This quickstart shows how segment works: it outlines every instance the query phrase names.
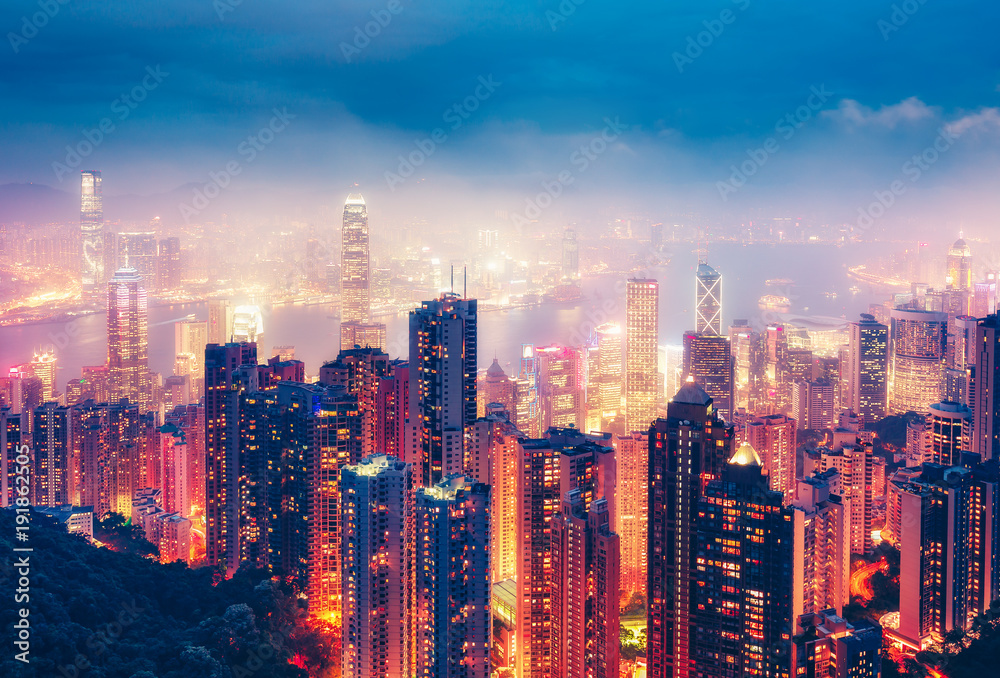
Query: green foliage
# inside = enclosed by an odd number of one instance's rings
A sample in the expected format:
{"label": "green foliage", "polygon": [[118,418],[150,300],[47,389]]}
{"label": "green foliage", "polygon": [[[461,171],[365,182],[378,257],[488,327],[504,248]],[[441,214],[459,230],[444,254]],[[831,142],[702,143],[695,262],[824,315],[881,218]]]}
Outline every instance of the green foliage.
{"label": "green foliage", "polygon": [[[13,595],[0,595],[0,623],[10,630],[22,604],[30,609],[31,637],[30,666],[14,660],[11,650],[0,657],[0,676],[111,678],[337,678],[339,652],[331,626],[308,621],[295,593],[268,579],[264,572],[240,570],[232,579],[213,584],[213,572],[206,568],[192,570],[182,563],[164,565],[133,553],[93,547],[83,537],[68,534],[53,520],[33,512],[30,527],[30,601],[15,604]],[[13,592],[16,578],[12,548],[23,544],[15,541],[14,516],[10,511],[0,510],[0,579],[6,592]],[[113,517],[107,530],[127,541],[131,527]],[[288,662],[293,658],[309,672]]]}
{"label": "green foliage", "polygon": [[159,557],[159,548],[147,540],[141,527],[133,524],[121,514],[115,513],[110,513],[94,524],[94,538],[113,550],[145,557],[152,556]]}
{"label": "green foliage", "polygon": [[909,412],[904,415],[887,416],[871,424],[869,428],[875,431],[878,441],[883,446],[887,446],[891,448],[900,449],[906,447],[906,430],[909,423],[924,420],[923,416],[913,412]]}
{"label": "green foliage", "polygon": [[622,660],[634,661],[637,657],[645,654],[646,644],[646,630],[642,628],[637,637],[634,632],[623,625],[620,625],[620,656]]}

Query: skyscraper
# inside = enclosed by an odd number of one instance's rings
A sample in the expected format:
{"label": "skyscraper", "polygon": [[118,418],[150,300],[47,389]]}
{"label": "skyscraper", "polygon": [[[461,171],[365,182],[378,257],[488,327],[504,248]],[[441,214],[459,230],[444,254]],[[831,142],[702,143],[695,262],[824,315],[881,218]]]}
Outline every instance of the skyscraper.
{"label": "skyscraper", "polygon": [[240,367],[255,366],[257,362],[256,345],[247,343],[239,344],[230,343],[225,345],[209,344],[205,350],[205,444],[206,462],[205,475],[206,497],[206,561],[209,566],[223,569],[228,574],[235,572],[239,564],[239,475],[240,469],[239,396],[242,389],[239,373]]}
{"label": "skyscraper", "polygon": [[[783,494],[769,489],[759,458],[750,445],[744,444],[723,469],[721,478],[708,483],[697,505],[698,514],[693,551],[697,566],[690,604],[691,622],[690,675],[719,676],[753,676],[787,678],[791,676],[791,634],[793,630],[794,566],[794,533],[793,510],[783,507]],[[688,666],[675,664],[676,676],[685,676]]]}
{"label": "skyscraper", "polygon": [[490,485],[491,497],[490,527],[491,543],[491,560],[490,569],[492,582],[516,578],[518,563],[518,536],[519,519],[518,508],[519,470],[521,450],[520,442],[522,435],[503,413],[491,414],[475,421],[472,433],[472,452],[470,456],[469,471],[479,482]]}
{"label": "skyscraper", "polygon": [[970,451],[971,443],[971,427],[972,411],[964,405],[947,401],[930,405],[926,420],[926,440],[928,447],[922,461],[949,466],[961,465],[963,461],[963,454]]}
{"label": "skyscraper", "polygon": [[169,237],[160,240],[158,246],[157,277],[157,287],[162,290],[174,290],[180,287],[183,276],[180,239],[176,237]]}
{"label": "skyscraper", "polygon": [[583,353],[579,348],[554,345],[535,349],[535,355],[538,365],[538,385],[541,428],[574,426],[582,430],[584,425],[584,409],[585,399]]}
{"label": "skyscraper", "polygon": [[623,391],[623,355],[622,328],[618,323],[610,322],[597,327],[594,331],[597,346],[596,357],[589,366],[588,387],[588,400],[591,396],[590,391],[592,388],[596,393],[601,422],[599,428],[605,427],[620,413]]}
{"label": "skyscraper", "polygon": [[362,194],[352,192],[346,200],[343,217],[341,263],[341,350],[350,349],[357,345],[363,347],[382,347],[385,342],[385,325],[371,323],[370,249],[367,207]]}
{"label": "skyscraper", "polygon": [[700,262],[696,274],[696,332],[714,336],[722,336],[722,304],[721,275],[712,267],[705,262]]}
{"label": "skyscraper", "polygon": [[626,284],[625,377],[625,432],[646,431],[656,415],[656,408],[658,401],[657,357],[659,320],[659,282],[651,279],[629,279]]}
{"label": "skyscraper", "polygon": [[213,344],[224,345],[232,341],[234,321],[234,307],[230,300],[214,299],[209,301],[208,337],[207,342]]}
{"label": "skyscraper", "polygon": [[414,628],[411,605],[414,593],[414,542],[413,479],[410,465],[392,457],[372,456],[342,470],[340,493],[343,518],[341,548],[343,573],[342,582],[343,613],[342,672],[343,678],[404,678],[414,675]]}
{"label": "skyscraper", "polygon": [[742,436],[743,441],[751,445],[762,460],[762,470],[769,483],[770,489],[784,494],[789,502],[794,496],[796,477],[797,424],[795,419],[779,414],[753,418],[746,426]]}
{"label": "skyscraper", "polygon": [[647,665],[650,678],[686,677],[692,674],[694,660],[694,621],[692,613],[696,603],[693,599],[698,571],[697,552],[697,535],[699,520],[699,504],[705,484],[719,477],[732,449],[733,432],[714,410],[712,398],[696,383],[686,383],[667,405],[667,418],[658,418],[649,430],[648,499],[649,524],[647,554]]}
{"label": "skyscraper", "polygon": [[102,180],[100,171],[87,170],[81,172],[81,211],[80,216],[82,256],[81,283],[85,294],[98,292],[105,281],[103,217]]}
{"label": "skyscraper", "polygon": [[33,460],[30,481],[32,504],[39,506],[55,506],[70,503],[73,478],[71,465],[72,457],[72,446],[70,435],[69,408],[59,405],[55,402],[48,402],[35,408],[33,415],[31,456]]}
{"label": "skyscraper", "polygon": [[862,314],[859,321],[851,323],[848,355],[849,363],[842,369],[846,377],[845,402],[841,403],[842,408],[849,409],[865,417],[865,421],[875,421],[885,416],[887,404],[888,364],[888,326],[877,322],[871,314]]}
{"label": "skyscraper", "polygon": [[973,395],[973,440],[972,451],[980,455],[983,460],[1000,460],[1000,398],[997,391],[1000,386],[1000,320],[1000,316],[993,314],[979,322],[976,330],[975,349],[976,361]]}
{"label": "skyscraper", "polygon": [[947,281],[948,286],[958,290],[968,291],[972,289],[971,247],[961,238],[950,247],[947,257]]}
{"label": "skyscraper", "polygon": [[635,432],[622,436],[614,436],[617,466],[615,500],[617,504],[615,512],[616,520],[613,528],[620,538],[620,577],[622,594],[628,599],[635,593],[646,594],[648,514],[648,500],[646,489],[648,478],[648,433]]}
{"label": "skyscraper", "polygon": [[142,286],[149,291],[157,288],[157,261],[158,253],[157,242],[155,232],[122,232],[117,234],[116,245],[115,270],[124,267],[134,268],[142,277]]}
{"label": "skyscraper", "polygon": [[842,498],[833,491],[839,483],[839,474],[834,468],[824,472],[798,481],[794,499],[791,503],[795,528],[795,554],[796,582],[801,584],[801,591],[796,593],[795,614],[814,613],[831,608],[839,614],[850,601],[849,592],[851,547],[850,542],[850,516]]}
{"label": "skyscraper", "polygon": [[35,352],[31,361],[28,366],[32,374],[39,379],[40,379],[43,385],[43,397],[46,401],[54,399],[57,390],[57,373],[56,358],[54,354],[50,349],[49,351]]}
{"label": "skyscraper", "polygon": [[416,549],[415,627],[416,631],[416,676],[423,678],[490,678],[491,621],[490,602],[491,577],[490,572],[490,486],[456,473],[449,476],[434,486],[417,488],[415,501]]}
{"label": "skyscraper", "polygon": [[562,277],[567,280],[575,280],[579,278],[579,245],[577,241],[577,234],[575,230],[567,228],[564,232],[562,242]]}
{"label": "skyscraper", "polygon": [[477,387],[477,416],[484,416],[486,412],[486,406],[493,403],[502,405],[513,422],[516,416],[514,397],[515,387],[515,380],[508,377],[495,357],[491,365],[479,380]]}
{"label": "skyscraper", "polygon": [[594,500],[587,508],[580,490],[572,490],[564,495],[561,511],[552,521],[552,675],[562,678],[616,678],[619,674],[619,657],[620,635],[619,618],[620,550],[619,537],[611,529],[607,499]]}
{"label": "skyscraper", "polygon": [[416,422],[422,458],[416,472],[416,483],[422,486],[431,486],[450,474],[464,471],[465,457],[465,436],[476,418],[477,341],[477,301],[445,292],[439,299],[425,302],[409,316],[409,344],[411,421]]}
{"label": "skyscraper", "polygon": [[720,417],[727,421],[732,421],[734,412],[733,407],[733,359],[728,337],[701,334],[687,331],[684,336],[684,378],[693,380],[712,398],[714,406]]}
{"label": "skyscraper", "polygon": [[125,397],[139,405],[143,412],[149,410],[152,403],[148,362],[148,331],[147,298],[141,275],[134,268],[120,268],[108,284],[107,326],[108,330],[108,357],[110,398],[113,402]]}
{"label": "skyscraper", "polygon": [[16,500],[15,485],[15,475],[16,460],[19,455],[23,436],[27,443],[27,428],[23,422],[31,416],[14,412],[10,406],[1,406],[0,411],[0,507],[7,507],[13,505]]}
{"label": "skyscraper", "polygon": [[893,414],[903,414],[910,411],[925,412],[929,405],[941,401],[943,393],[944,364],[947,346],[948,314],[943,312],[895,309],[891,313],[889,392],[889,412]]}

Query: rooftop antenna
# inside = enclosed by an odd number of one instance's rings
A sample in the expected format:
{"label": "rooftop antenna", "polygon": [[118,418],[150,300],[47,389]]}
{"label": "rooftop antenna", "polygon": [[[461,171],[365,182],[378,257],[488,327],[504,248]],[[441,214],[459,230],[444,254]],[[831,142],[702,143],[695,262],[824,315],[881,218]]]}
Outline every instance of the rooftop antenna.
{"label": "rooftop antenna", "polygon": [[451,273],[450,275],[451,277],[451,283],[450,285],[451,293],[454,294],[454,265],[451,265],[450,269]]}
{"label": "rooftop antenna", "polygon": [[467,298],[467,265],[463,269],[463,298]]}

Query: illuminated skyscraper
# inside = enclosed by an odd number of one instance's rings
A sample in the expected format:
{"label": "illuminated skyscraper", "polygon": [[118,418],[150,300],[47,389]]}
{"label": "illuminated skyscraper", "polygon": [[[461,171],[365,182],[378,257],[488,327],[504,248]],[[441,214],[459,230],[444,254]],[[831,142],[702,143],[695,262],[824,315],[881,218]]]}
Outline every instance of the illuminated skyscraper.
{"label": "illuminated skyscraper", "polygon": [[972,451],[980,455],[983,460],[1000,460],[1000,396],[997,391],[1000,387],[1000,320],[1000,316],[993,314],[978,323],[975,342],[975,378],[972,401],[973,419],[973,440]]}
{"label": "illuminated skyscraper", "polygon": [[842,498],[832,490],[839,484],[839,474],[834,468],[823,473],[798,480],[796,495],[790,505],[793,510],[795,537],[795,555],[796,581],[801,584],[801,593],[797,594],[794,614],[815,613],[831,608],[840,613],[849,602],[850,562],[850,516]]}
{"label": "illuminated skyscraper", "polygon": [[477,301],[445,292],[439,299],[425,302],[409,316],[409,344],[411,421],[416,422],[422,459],[416,470],[416,483],[422,486],[432,486],[449,474],[464,472],[465,456],[465,437],[476,418],[477,334]]}
{"label": "illuminated skyscraper", "polygon": [[797,381],[793,384],[792,393],[792,416],[798,423],[799,429],[825,430],[833,426],[835,419],[835,386],[827,379],[821,378],[816,380],[802,381]]}
{"label": "illuminated skyscraper", "polygon": [[967,243],[961,238],[950,247],[947,257],[947,281],[948,286],[959,290],[968,291],[972,290],[972,269],[971,265],[972,255],[971,250]]}
{"label": "illuminated skyscraper", "polygon": [[783,493],[789,502],[793,498],[795,489],[796,475],[797,423],[795,419],[778,414],[755,418],[747,424],[742,436],[743,442],[750,444],[761,458],[763,472],[772,490]]}
{"label": "illuminated skyscraper", "polygon": [[489,486],[462,475],[450,475],[434,486],[417,488],[415,501],[416,549],[415,627],[416,631],[416,675],[420,678],[489,678],[491,637],[490,515],[491,507]]}
{"label": "illuminated skyscraper", "polygon": [[475,421],[472,433],[472,451],[468,470],[476,480],[490,485],[491,491],[491,560],[490,569],[492,581],[497,582],[516,577],[519,551],[517,539],[519,522],[518,503],[520,446],[521,434],[505,415],[492,413]]}
{"label": "illuminated skyscraper", "polygon": [[81,212],[80,216],[82,255],[81,283],[85,294],[98,292],[106,280],[104,266],[104,250],[102,180],[100,171],[81,171]]}
{"label": "illuminated skyscraper", "polygon": [[647,597],[647,669],[649,678],[671,678],[691,675],[694,661],[695,622],[693,615],[697,602],[693,599],[698,574],[697,537],[700,515],[699,503],[705,484],[720,477],[726,461],[732,454],[733,431],[714,411],[712,398],[696,383],[686,383],[667,405],[667,418],[657,418],[649,432],[648,496]]}
{"label": "illuminated skyscraper", "polygon": [[162,290],[175,290],[180,288],[183,275],[180,240],[176,237],[169,237],[160,240],[158,246],[157,277],[158,282],[157,287]]}
{"label": "illuminated skyscraper", "polygon": [[343,602],[342,677],[347,678],[405,678],[414,675],[414,631],[412,603],[414,592],[414,485],[410,465],[392,457],[372,456],[342,470],[340,492],[343,517],[341,548],[343,572],[342,580]]}
{"label": "illuminated skyscraper", "polygon": [[928,446],[922,461],[949,466],[961,465],[963,454],[969,452],[971,447],[971,428],[972,412],[967,406],[953,402],[943,402],[930,405],[926,421],[926,442]]}
{"label": "illuminated skyscraper", "polygon": [[230,300],[209,300],[208,343],[223,345],[232,341],[234,321],[234,307]]}
{"label": "illuminated skyscraper", "polygon": [[867,620],[860,620],[849,624],[833,608],[799,616],[797,621],[798,633],[795,638],[793,675],[809,678],[881,678],[883,636],[882,627]]}
{"label": "illuminated skyscraper", "polygon": [[594,500],[587,509],[580,490],[572,490],[564,495],[561,511],[552,521],[552,675],[564,678],[618,678],[619,671],[620,626],[619,622],[620,550],[619,537],[611,529],[607,499]]}
{"label": "illuminated skyscraper", "polygon": [[10,406],[0,406],[0,508],[12,506],[16,500],[15,487],[15,476],[16,460],[19,455],[23,436],[27,443],[27,427],[23,422],[31,416],[14,412]]}
{"label": "illuminated skyscraper", "polygon": [[846,378],[845,401],[840,404],[842,408],[851,410],[865,417],[865,421],[875,421],[885,416],[887,404],[888,364],[888,327],[876,321],[873,315],[862,314],[860,321],[851,323],[847,365],[842,369]]}
{"label": "illuminated skyscraper", "polygon": [[714,336],[722,336],[722,288],[721,275],[713,268],[705,262],[700,262],[696,274],[696,332]]}
{"label": "illuminated skyscraper", "polygon": [[125,398],[138,405],[144,413],[152,404],[150,379],[148,363],[148,324],[146,291],[142,284],[142,278],[134,268],[120,268],[108,284],[107,326],[108,330],[108,356],[110,400],[115,401]]}
{"label": "illuminated skyscraper", "polygon": [[617,462],[616,492],[614,498],[616,503],[614,531],[620,536],[620,583],[623,596],[628,599],[635,593],[646,594],[648,513],[648,499],[646,490],[648,479],[648,433],[634,432],[623,436],[615,436],[614,440]]}
{"label": "illuminated skyscraper", "polygon": [[242,342],[257,343],[261,341],[264,332],[263,323],[263,317],[259,306],[251,304],[237,306],[234,311],[233,320],[232,341],[238,343]]}
{"label": "illuminated skyscraper", "polygon": [[538,363],[538,385],[541,428],[574,426],[583,430],[584,418],[585,391],[583,379],[584,371],[583,358],[581,349],[553,345],[535,349],[535,357]]}
{"label": "illuminated skyscraper", "polygon": [[142,277],[142,286],[149,291],[157,288],[157,241],[155,232],[121,232],[116,235],[116,270],[123,267],[134,268]]}
{"label": "illuminated skyscraper", "polygon": [[601,420],[600,428],[606,427],[611,421],[618,416],[621,409],[623,390],[623,353],[622,328],[618,323],[610,322],[597,327],[594,332],[597,346],[596,358],[589,367],[592,368],[589,374],[588,393],[589,400],[591,388],[596,391]]}
{"label": "illuminated skyscraper", "polygon": [[656,416],[656,407],[660,399],[658,395],[657,362],[659,319],[659,284],[655,279],[630,279],[626,284],[625,373],[625,432],[646,431]]}
{"label": "illuminated skyscraper", "polygon": [[70,503],[73,480],[71,462],[73,457],[70,435],[69,408],[59,405],[55,402],[48,402],[34,409],[33,416],[31,455],[33,462],[30,477],[32,505],[41,506],[55,506]]}
{"label": "illuminated skyscraper", "polygon": [[684,336],[684,367],[685,379],[691,379],[705,390],[711,397],[719,416],[728,421],[732,420],[734,412],[732,407],[734,390],[733,385],[733,358],[728,337],[708,335],[688,332]]}
{"label": "illuminated skyscraper", "polygon": [[783,507],[783,494],[769,489],[760,461],[751,446],[744,444],[723,469],[721,479],[709,482],[697,504],[698,517],[692,554],[697,563],[690,604],[691,620],[690,667],[675,665],[677,676],[695,675],[714,676],[752,676],[786,678],[791,676],[791,635],[793,631],[793,600],[795,596],[793,510]]}
{"label": "illuminated skyscraper", "polygon": [[930,404],[941,401],[947,343],[948,314],[943,312],[895,309],[891,313],[889,392],[889,412],[893,414],[903,414],[909,411],[925,412]]}
{"label": "illuminated skyscraper", "polygon": [[485,416],[487,405],[494,403],[502,405],[512,421],[515,419],[516,413],[514,398],[515,386],[515,380],[508,377],[495,357],[491,365],[479,380],[477,387],[477,416]]}
{"label": "illuminated skyscraper", "polygon": [[30,369],[34,376],[40,379],[43,385],[43,397],[45,401],[54,399],[57,389],[57,373],[56,358],[52,350],[35,352],[33,357],[29,365]]}
{"label": "illuminated skyscraper", "polygon": [[352,193],[347,198],[343,217],[341,263],[341,350],[359,347],[382,347],[385,343],[385,325],[371,323],[371,296],[369,236],[367,206],[361,194]]}
{"label": "illuminated skyscraper", "polygon": [[240,468],[239,397],[243,387],[240,381],[240,368],[257,365],[256,345],[231,343],[223,345],[209,344],[205,350],[205,449],[206,459],[205,476],[206,498],[206,563],[211,567],[219,568],[231,575],[239,567],[239,480]]}
{"label": "illuminated skyscraper", "polygon": [[851,553],[864,554],[873,548],[872,533],[874,522],[873,508],[874,498],[874,487],[873,478],[874,470],[872,444],[859,442],[850,434],[853,441],[846,444],[837,445],[836,449],[824,448],[807,452],[804,464],[804,478],[834,469],[839,473],[836,486],[831,486],[831,492],[841,496],[850,503],[850,527]]}

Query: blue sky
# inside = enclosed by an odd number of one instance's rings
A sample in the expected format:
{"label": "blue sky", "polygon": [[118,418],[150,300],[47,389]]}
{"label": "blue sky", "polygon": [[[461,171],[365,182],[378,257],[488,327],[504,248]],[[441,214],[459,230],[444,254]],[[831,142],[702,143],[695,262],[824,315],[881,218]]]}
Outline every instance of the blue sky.
{"label": "blue sky", "polygon": [[[564,169],[576,173],[567,199],[545,219],[571,218],[573,210],[605,205],[663,214],[691,212],[737,220],[754,208],[814,214],[818,220],[851,223],[863,207],[901,175],[907,159],[933,145],[942,128],[962,132],[912,184],[884,223],[893,228],[936,228],[930,219],[974,231],[987,229],[997,207],[1000,59],[996,38],[1000,5],[982,0],[853,1],[820,4],[774,0],[685,0],[621,3],[598,0],[383,2],[224,0],[171,0],[104,3],[17,0],[2,3],[0,23],[6,37],[0,44],[0,183],[35,182],[73,191],[54,167],[106,117],[114,126],[80,165],[103,169],[108,193],[157,194],[207,182],[233,160],[241,164],[230,196],[258,194],[265,185],[307,201],[339,196],[353,181],[401,213],[457,195],[489,208],[516,211]],[[412,176],[389,191],[388,173],[439,128],[447,134]],[[570,160],[575,149],[593,142],[607,119],[628,125],[582,172]],[[269,124],[276,108],[295,116],[250,162],[239,145]],[[720,190],[738,167],[771,140],[778,145],[736,191]],[[142,83],[151,67],[163,76],[123,118],[121,98]],[[375,11],[384,21],[368,44],[353,41]],[[446,111],[472,101],[456,129]],[[805,111],[790,136],[778,122]],[[482,77],[498,84],[484,97],[475,98]],[[816,88],[830,95],[809,100]]]}

